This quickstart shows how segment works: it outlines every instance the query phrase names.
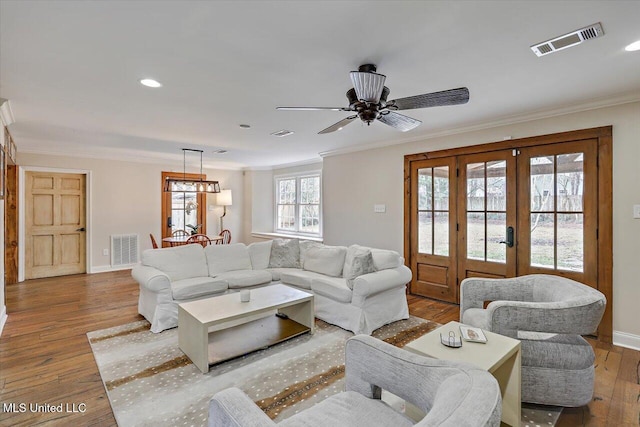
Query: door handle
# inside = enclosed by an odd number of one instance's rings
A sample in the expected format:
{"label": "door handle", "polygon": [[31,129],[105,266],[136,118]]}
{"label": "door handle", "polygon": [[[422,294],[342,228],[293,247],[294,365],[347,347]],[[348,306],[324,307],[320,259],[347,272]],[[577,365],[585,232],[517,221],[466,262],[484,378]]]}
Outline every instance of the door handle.
{"label": "door handle", "polygon": [[82,232],[86,231],[85,228],[86,227],[81,227],[83,228],[76,229],[76,231]]}
{"label": "door handle", "polygon": [[514,228],[510,226],[508,226],[506,232],[506,241],[502,241],[498,242],[501,244],[505,244],[509,247],[513,247],[514,245]]}
{"label": "door handle", "polygon": [[172,217],[170,216],[168,217],[167,218],[167,228],[171,228],[172,226]]}

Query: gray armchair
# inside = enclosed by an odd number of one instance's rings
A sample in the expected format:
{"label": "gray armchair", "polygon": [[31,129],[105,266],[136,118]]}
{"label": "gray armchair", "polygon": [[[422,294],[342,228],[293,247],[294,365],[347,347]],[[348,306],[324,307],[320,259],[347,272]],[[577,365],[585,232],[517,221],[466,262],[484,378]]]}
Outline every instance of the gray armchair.
{"label": "gray armchair", "polygon": [[[307,427],[360,426],[366,427],[377,426],[451,426],[499,426],[501,415],[501,396],[497,381],[488,372],[463,363],[433,359],[411,353],[366,335],[358,335],[348,340],[346,346],[346,391],[333,396],[276,424],[256,406],[246,394],[236,388],[230,388],[217,393],[210,402],[209,415],[209,427],[220,427],[303,426]],[[420,422],[416,423],[380,400],[382,388],[414,404],[427,414]]]}
{"label": "gray armchair", "polygon": [[[521,340],[522,368],[522,402],[573,407],[586,405],[593,396],[595,354],[590,344],[580,335],[595,333],[604,312],[607,300],[602,293],[584,284],[557,276],[536,274],[507,279],[468,278],[462,281],[460,299],[460,318],[462,323]],[[485,301],[492,301],[484,308]]]}

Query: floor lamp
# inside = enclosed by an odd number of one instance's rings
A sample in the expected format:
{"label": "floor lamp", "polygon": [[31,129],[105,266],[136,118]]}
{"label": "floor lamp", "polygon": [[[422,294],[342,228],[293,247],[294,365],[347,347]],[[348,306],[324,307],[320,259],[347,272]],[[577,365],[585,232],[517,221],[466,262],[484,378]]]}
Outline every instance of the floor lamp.
{"label": "floor lamp", "polygon": [[222,206],[224,209],[223,214],[220,218],[220,233],[224,228],[223,223],[223,219],[226,214],[226,207],[232,205],[232,193],[230,189],[222,190],[221,189],[220,193],[216,194],[216,200],[215,205]]}

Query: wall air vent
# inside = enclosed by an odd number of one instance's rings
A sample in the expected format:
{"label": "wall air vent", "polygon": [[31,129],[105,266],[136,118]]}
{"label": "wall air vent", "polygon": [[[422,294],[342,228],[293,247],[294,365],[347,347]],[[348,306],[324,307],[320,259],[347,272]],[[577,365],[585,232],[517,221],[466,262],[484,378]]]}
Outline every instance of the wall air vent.
{"label": "wall air vent", "polygon": [[604,32],[600,23],[594,24],[544,42],[531,46],[532,51],[539,57],[571,47],[591,39],[603,36]]}
{"label": "wall air vent", "polygon": [[111,266],[121,266],[130,265],[138,263],[138,234],[131,234],[129,235],[111,235]]}

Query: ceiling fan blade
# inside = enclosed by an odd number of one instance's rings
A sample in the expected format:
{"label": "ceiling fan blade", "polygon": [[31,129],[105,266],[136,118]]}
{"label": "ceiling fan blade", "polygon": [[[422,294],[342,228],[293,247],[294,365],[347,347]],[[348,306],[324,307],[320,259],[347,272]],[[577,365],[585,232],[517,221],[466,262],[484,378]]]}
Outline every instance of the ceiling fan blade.
{"label": "ceiling fan blade", "polygon": [[324,134],[333,132],[341,129],[348,124],[358,117],[357,115],[353,115],[346,118],[326,128],[319,132],[319,134]]}
{"label": "ceiling fan blade", "polygon": [[387,125],[404,132],[414,129],[422,123],[421,121],[398,113],[396,112],[390,111],[385,114],[383,114],[377,119]]}
{"label": "ceiling fan blade", "polygon": [[465,87],[426,94],[419,95],[393,100],[388,102],[388,107],[400,110],[416,109],[421,108],[441,106],[464,104],[468,102],[469,98],[469,90]]}
{"label": "ceiling fan blade", "polygon": [[349,108],[345,107],[276,107],[277,110],[294,111],[313,111],[320,110],[341,111],[351,111]]}

